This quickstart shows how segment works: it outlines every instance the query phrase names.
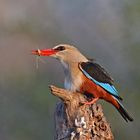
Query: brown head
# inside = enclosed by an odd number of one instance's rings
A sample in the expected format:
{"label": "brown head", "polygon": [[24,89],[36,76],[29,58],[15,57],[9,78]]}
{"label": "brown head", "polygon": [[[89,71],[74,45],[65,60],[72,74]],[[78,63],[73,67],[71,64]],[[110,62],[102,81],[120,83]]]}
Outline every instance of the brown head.
{"label": "brown head", "polygon": [[63,64],[63,62],[67,64],[74,62],[82,62],[87,61],[87,59],[84,55],[80,53],[78,49],[73,46],[66,44],[60,44],[56,46],[51,49],[38,50],[32,51],[32,55],[33,54],[41,56],[48,56],[53,57],[60,60]]}

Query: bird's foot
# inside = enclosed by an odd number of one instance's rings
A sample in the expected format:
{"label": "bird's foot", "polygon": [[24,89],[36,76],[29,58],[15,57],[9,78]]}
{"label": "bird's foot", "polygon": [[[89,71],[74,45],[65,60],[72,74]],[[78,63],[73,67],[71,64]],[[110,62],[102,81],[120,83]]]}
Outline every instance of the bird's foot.
{"label": "bird's foot", "polygon": [[95,98],[91,101],[90,102],[86,102],[82,103],[85,105],[90,105],[96,103],[96,101],[100,98]]}

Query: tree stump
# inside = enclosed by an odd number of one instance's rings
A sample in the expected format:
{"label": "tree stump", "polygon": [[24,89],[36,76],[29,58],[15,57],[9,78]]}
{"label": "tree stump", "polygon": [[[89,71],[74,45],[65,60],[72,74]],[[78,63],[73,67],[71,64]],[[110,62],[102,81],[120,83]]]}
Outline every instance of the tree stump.
{"label": "tree stump", "polygon": [[54,86],[50,86],[51,92],[54,95],[60,98],[62,100],[57,104],[55,114],[55,140],[114,140],[113,133],[112,135],[111,129],[109,124],[106,120],[105,116],[104,116],[102,108],[100,104],[86,105],[81,104],[86,101],[85,96],[79,93],[73,93],[70,91],[64,89],[58,88]]}

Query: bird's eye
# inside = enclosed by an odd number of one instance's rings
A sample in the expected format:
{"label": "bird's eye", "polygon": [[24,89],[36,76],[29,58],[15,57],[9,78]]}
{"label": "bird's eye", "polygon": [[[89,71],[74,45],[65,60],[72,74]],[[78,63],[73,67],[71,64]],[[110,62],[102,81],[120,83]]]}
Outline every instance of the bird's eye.
{"label": "bird's eye", "polygon": [[60,46],[56,48],[53,50],[61,51],[65,50],[65,47],[64,46]]}

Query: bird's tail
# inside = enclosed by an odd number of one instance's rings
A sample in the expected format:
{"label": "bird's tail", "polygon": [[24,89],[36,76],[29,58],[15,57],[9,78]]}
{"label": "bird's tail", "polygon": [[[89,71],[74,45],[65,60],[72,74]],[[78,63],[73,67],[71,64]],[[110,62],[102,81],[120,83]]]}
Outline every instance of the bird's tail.
{"label": "bird's tail", "polygon": [[116,107],[119,112],[121,115],[126,121],[126,122],[131,121],[133,121],[133,119],[126,110],[122,104],[119,100],[115,98],[117,101],[119,105],[119,107]]}

